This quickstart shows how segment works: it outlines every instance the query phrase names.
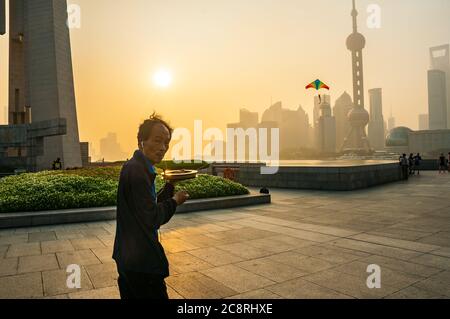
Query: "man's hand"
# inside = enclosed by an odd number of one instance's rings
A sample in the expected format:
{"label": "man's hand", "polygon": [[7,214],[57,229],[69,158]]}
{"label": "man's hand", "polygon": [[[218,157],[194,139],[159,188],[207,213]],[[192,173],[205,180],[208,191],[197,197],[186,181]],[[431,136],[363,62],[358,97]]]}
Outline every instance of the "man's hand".
{"label": "man's hand", "polygon": [[185,191],[180,191],[175,194],[173,198],[177,203],[177,205],[181,205],[189,198],[189,194]]}

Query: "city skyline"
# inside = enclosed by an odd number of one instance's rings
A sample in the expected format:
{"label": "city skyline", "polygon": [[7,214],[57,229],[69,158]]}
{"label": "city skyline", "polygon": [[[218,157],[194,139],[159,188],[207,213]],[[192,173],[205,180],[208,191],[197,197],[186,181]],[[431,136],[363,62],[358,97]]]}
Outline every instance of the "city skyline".
{"label": "city skyline", "polygon": [[[189,5],[181,1],[173,1],[167,4],[137,0],[133,1],[122,18],[124,0],[115,2],[78,0],[68,2],[80,5],[82,12],[81,29],[71,29],[72,46],[77,104],[81,140],[90,141],[97,145],[100,138],[110,131],[116,131],[119,142],[129,154],[135,147],[135,135],[139,123],[155,109],[177,127],[192,128],[195,118],[204,120],[205,126],[225,129],[227,123],[236,122],[239,109],[244,108],[260,113],[269,106],[271,100],[280,101],[290,110],[296,110],[300,104],[312,120],[313,97],[302,89],[313,78],[320,78],[331,86],[330,96],[334,102],[344,91],[351,92],[352,84],[350,55],[345,46],[345,39],[351,31],[350,1],[336,3],[320,0],[312,4],[305,1],[287,1],[277,6],[270,1],[220,2],[192,1]],[[367,39],[365,54],[365,106],[369,105],[367,90],[379,87],[383,89],[384,118],[388,118],[391,107],[398,124],[418,129],[417,116],[428,110],[427,73],[429,66],[428,51],[430,47],[450,43],[449,1],[435,0],[424,3],[419,1],[375,1],[381,7],[381,29],[368,28],[365,21],[370,14],[366,10],[373,1],[360,0],[356,3],[360,9],[360,29]],[[151,81],[152,73],[161,67],[168,67],[173,73],[173,85],[165,89],[153,88]],[[6,40],[0,39],[0,108],[6,106],[5,65]],[[219,118],[216,110],[226,110]],[[322,28],[314,28],[318,21]]]}

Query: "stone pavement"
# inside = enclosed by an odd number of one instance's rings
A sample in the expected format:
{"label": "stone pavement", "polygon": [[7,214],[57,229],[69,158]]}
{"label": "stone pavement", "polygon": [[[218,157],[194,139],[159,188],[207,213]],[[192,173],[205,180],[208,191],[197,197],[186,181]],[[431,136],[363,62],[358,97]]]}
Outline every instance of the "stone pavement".
{"label": "stone pavement", "polygon": [[[272,190],[272,205],[176,215],[160,232],[171,266],[171,275],[167,280],[170,298],[441,298],[450,298],[450,175],[439,175],[434,172],[426,172],[407,181],[355,192],[332,192],[284,190]],[[0,298],[119,298],[115,265],[111,258],[115,227],[115,221],[0,230]],[[78,264],[82,266],[81,290],[68,289],[66,285],[67,274],[65,270],[68,264]],[[369,289],[366,284],[367,266],[373,264],[381,266],[381,289]]]}

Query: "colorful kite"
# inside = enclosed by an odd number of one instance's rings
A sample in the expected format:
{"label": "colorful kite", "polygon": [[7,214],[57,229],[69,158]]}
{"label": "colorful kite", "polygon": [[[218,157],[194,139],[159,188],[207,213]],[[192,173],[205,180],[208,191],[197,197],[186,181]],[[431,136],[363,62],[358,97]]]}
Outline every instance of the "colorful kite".
{"label": "colorful kite", "polygon": [[[318,79],[306,86],[306,89],[316,89],[318,92],[321,89],[325,89],[330,90],[330,87]],[[319,99],[321,105],[321,97],[319,93]]]}
{"label": "colorful kite", "polygon": [[330,87],[328,86],[324,83],[318,79],[317,80],[311,83],[307,86],[306,85],[306,89],[310,89],[313,88],[317,90],[324,89],[330,90]]}

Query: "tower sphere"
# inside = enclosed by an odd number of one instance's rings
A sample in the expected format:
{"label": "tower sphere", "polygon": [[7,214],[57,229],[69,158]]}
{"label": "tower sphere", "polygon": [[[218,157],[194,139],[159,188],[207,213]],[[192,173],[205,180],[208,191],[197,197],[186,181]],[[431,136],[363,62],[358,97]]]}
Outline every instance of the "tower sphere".
{"label": "tower sphere", "polygon": [[354,108],[348,113],[348,118],[352,127],[365,127],[369,122],[370,116],[369,118],[369,113],[363,108]]}
{"label": "tower sphere", "polygon": [[348,50],[353,51],[359,51],[363,49],[364,49],[366,42],[365,38],[362,34],[357,32],[358,33],[353,33],[348,37],[346,42]]}

